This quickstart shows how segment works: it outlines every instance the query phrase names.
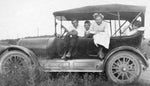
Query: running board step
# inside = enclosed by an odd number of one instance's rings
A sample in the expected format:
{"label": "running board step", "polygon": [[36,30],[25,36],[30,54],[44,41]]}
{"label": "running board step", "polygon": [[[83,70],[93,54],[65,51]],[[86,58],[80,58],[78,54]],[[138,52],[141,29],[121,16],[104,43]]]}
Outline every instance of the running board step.
{"label": "running board step", "polygon": [[41,60],[39,61],[41,66],[42,66],[43,70],[47,72],[101,72],[103,62],[98,59],[87,59],[71,60],[60,60],[56,59],[58,60]]}

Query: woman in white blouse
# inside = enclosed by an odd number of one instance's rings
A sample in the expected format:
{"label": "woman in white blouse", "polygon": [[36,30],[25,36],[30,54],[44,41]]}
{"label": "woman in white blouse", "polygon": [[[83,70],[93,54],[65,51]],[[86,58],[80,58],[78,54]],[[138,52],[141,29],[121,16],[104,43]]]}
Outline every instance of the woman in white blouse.
{"label": "woman in white blouse", "polygon": [[109,32],[109,28],[107,28],[107,26],[106,22],[103,21],[104,17],[101,13],[94,13],[93,16],[95,20],[92,24],[91,26],[90,33],[94,35],[93,37],[95,45],[101,49],[99,51],[98,54],[101,59],[105,56],[104,55],[102,49],[104,48],[108,49],[109,48],[110,36]]}

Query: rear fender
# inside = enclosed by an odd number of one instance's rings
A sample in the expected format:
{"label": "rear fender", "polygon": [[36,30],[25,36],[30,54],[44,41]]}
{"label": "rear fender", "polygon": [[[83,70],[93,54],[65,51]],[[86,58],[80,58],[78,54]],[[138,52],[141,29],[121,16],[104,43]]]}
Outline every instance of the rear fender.
{"label": "rear fender", "polygon": [[36,66],[38,65],[38,61],[36,55],[30,50],[24,47],[15,45],[10,45],[12,46],[9,46],[0,52],[0,55],[4,54],[3,53],[11,51],[16,50],[20,51],[24,53],[30,58],[33,65]]}
{"label": "rear fender", "polygon": [[139,49],[129,46],[120,46],[122,47],[118,47],[110,51],[107,55],[104,60],[104,67],[103,67],[105,70],[105,67],[109,58],[116,53],[120,51],[129,51],[134,53],[139,56],[139,60],[143,63],[143,65],[147,68],[149,65],[147,61],[148,60]]}

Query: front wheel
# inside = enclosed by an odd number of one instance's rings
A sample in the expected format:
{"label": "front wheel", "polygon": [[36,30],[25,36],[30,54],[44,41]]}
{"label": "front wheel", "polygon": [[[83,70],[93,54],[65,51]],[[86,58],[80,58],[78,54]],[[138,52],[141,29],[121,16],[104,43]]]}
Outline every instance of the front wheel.
{"label": "front wheel", "polygon": [[8,51],[10,52],[5,52],[2,56],[0,60],[0,74],[1,74],[5,76],[6,76],[7,79],[11,79],[11,82],[19,84],[27,84],[28,81],[32,75],[33,69],[32,71],[32,66],[30,58],[25,54],[23,52],[17,51]]}
{"label": "front wheel", "polygon": [[138,59],[138,56],[131,52],[125,51],[120,51],[111,56],[106,65],[106,73],[109,80],[119,84],[129,84],[135,82],[139,77],[141,73],[141,67],[140,63]]}

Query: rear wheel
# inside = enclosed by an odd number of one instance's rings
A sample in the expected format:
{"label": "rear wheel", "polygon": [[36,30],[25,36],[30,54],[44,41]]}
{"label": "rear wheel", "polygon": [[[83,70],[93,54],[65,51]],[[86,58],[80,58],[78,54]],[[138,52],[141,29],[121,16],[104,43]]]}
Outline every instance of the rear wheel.
{"label": "rear wheel", "polygon": [[111,56],[106,65],[106,73],[109,80],[119,84],[129,84],[135,82],[139,77],[141,73],[141,67],[140,63],[138,59],[138,56],[131,52],[125,51],[122,51],[118,52],[115,54]]}
{"label": "rear wheel", "polygon": [[27,55],[22,52],[18,51],[11,51],[9,52],[5,52],[2,56],[0,60],[0,73],[3,75],[5,75],[7,80],[10,79],[12,80],[10,81],[14,81],[12,82],[18,84],[16,85],[25,84],[23,85],[27,84],[27,83],[32,75],[33,69],[32,71],[32,66],[31,61]]}

